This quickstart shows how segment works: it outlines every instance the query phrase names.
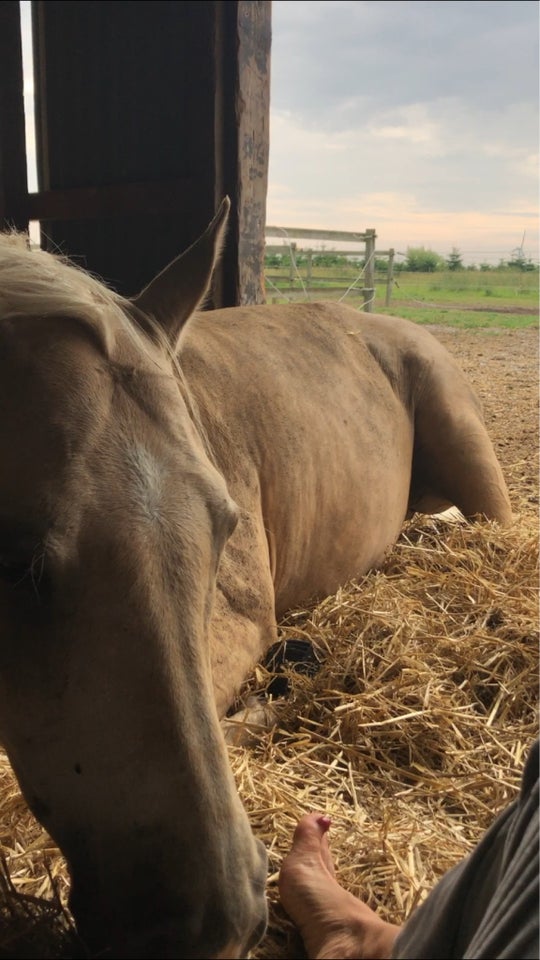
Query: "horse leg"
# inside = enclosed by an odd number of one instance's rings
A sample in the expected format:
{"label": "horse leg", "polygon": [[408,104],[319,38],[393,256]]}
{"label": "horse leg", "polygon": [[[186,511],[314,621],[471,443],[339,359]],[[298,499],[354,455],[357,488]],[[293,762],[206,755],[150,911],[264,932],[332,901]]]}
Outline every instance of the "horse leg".
{"label": "horse leg", "polygon": [[422,387],[415,411],[415,438],[409,509],[433,513],[433,508],[440,509],[449,504],[456,505],[467,518],[478,514],[506,525],[512,520],[512,512],[505,480],[486,429],[478,401],[458,369],[443,370],[444,376],[429,376]]}
{"label": "horse leg", "polygon": [[250,697],[243,708],[232,716],[222,719],[221,726],[226,743],[230,745],[249,747],[253,746],[260,740],[260,736],[274,726],[279,716],[279,701],[265,701],[256,697]]}

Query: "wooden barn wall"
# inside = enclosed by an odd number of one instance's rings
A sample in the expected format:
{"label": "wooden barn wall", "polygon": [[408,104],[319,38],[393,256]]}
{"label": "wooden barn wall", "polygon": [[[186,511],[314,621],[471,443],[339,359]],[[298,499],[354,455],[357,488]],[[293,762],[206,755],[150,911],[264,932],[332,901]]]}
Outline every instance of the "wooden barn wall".
{"label": "wooden barn wall", "polygon": [[53,244],[65,247],[71,255],[84,256],[89,267],[124,292],[134,292],[193,240],[194,233],[212,216],[214,197],[213,91],[214,87],[211,4],[195,2],[115,2],[46,0],[35,6],[35,35],[37,39],[39,178],[43,190],[179,181],[184,183],[185,194],[169,211],[161,210],[156,218],[135,204],[132,214],[66,221],[44,221],[43,228]]}
{"label": "wooden barn wall", "polygon": [[27,189],[27,170],[26,166],[22,55],[20,25],[19,3],[14,0],[6,0],[0,4],[0,215],[8,225],[23,229],[27,226],[24,205]]}
{"label": "wooden barn wall", "polygon": [[[27,215],[41,220],[47,246],[62,249],[124,293],[133,294],[204,229],[223,193],[230,194],[233,208],[227,244],[215,287],[215,305],[261,301],[268,155],[270,3],[192,0],[182,2],[95,0],[66,3],[61,0],[42,0],[33,4],[36,88],[39,193],[27,198]],[[5,182],[4,215],[20,222],[21,203],[10,203],[16,179],[12,172]]]}

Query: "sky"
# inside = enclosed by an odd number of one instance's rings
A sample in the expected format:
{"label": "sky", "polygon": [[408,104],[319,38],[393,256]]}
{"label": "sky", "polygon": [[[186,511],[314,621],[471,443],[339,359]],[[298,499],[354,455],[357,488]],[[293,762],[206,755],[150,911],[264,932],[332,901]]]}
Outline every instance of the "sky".
{"label": "sky", "polygon": [[379,249],[425,246],[445,256],[456,246],[466,263],[498,263],[523,245],[524,256],[539,260],[538,225],[539,4],[534,0],[460,0],[454,3],[443,0],[272,0],[272,26],[270,156],[267,225],[359,231],[375,227]]}

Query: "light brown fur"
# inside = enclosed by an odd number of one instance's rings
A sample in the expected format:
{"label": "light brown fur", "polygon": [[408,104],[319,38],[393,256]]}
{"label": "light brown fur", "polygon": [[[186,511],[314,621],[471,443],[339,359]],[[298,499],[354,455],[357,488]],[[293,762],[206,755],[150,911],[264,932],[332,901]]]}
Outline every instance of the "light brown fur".
{"label": "light brown fur", "polygon": [[431,335],[412,324],[328,304],[242,308],[190,315],[208,285],[227,214],[226,203],[199,242],[129,303],[56,258],[0,240],[0,618],[0,732],[28,802],[68,858],[73,884],[72,906],[82,932],[94,950],[112,942],[115,956],[213,957],[231,949],[242,955],[264,930],[264,855],[251,833],[232,780],[219,722],[245,677],[276,636],[276,618],[293,606],[377,565],[398,535],[407,511],[457,505],[467,517],[480,513],[506,523],[510,517],[508,494],[475,398],[453,360]]}

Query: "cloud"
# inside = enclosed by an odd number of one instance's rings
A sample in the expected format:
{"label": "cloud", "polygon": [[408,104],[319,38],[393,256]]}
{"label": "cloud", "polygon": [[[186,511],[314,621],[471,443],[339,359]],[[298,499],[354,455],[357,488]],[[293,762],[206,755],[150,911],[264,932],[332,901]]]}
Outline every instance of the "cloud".
{"label": "cloud", "polygon": [[377,227],[376,216],[390,227],[406,224],[416,243],[476,246],[480,241],[491,248],[494,261],[508,244],[513,247],[526,219],[532,256],[538,257],[537,240],[532,224],[537,215],[538,173],[537,4],[496,2],[311,2],[274,0],[269,220],[290,221],[294,210],[296,225],[342,229],[357,215],[353,228]]}
{"label": "cloud", "polygon": [[412,0],[408,2],[322,2],[315,0],[273,0],[273,106],[277,109],[289,109],[306,122],[316,122],[319,126],[339,128],[342,116],[340,106],[353,96],[361,95],[364,109],[368,111],[445,96],[462,97],[472,103],[487,107],[495,102],[502,105],[519,102],[525,97],[535,101],[538,83],[537,48],[538,12],[536,3],[481,0],[477,2],[444,2],[428,0]]}

